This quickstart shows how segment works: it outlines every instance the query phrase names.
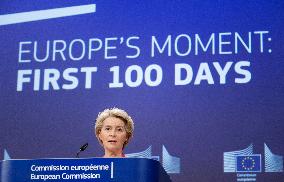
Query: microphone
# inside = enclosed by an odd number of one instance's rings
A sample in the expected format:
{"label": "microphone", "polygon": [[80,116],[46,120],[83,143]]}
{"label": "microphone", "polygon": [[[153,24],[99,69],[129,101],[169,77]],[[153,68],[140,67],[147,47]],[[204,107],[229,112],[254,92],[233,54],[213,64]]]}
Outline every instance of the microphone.
{"label": "microphone", "polygon": [[80,152],[84,151],[84,149],[85,151],[88,146],[88,143],[84,143],[86,144],[82,145],[76,155],[76,158],[80,158],[79,157]]}

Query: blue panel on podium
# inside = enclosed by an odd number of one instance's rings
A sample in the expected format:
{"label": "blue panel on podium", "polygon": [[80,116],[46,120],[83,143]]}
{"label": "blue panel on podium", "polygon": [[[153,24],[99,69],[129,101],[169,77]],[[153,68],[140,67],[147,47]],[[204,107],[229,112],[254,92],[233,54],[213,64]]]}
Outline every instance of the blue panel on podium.
{"label": "blue panel on podium", "polygon": [[112,181],[123,182],[127,181],[148,182],[166,182],[171,180],[158,161],[141,158],[88,158],[86,159],[47,159],[25,160],[5,160],[1,162],[1,181],[10,182],[35,181],[105,181]]}

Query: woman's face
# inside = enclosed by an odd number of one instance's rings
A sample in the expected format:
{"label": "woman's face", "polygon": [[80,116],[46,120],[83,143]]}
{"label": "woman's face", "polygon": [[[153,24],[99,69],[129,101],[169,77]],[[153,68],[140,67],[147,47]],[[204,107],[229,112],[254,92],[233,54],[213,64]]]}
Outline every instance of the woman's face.
{"label": "woman's face", "polygon": [[127,139],[127,134],[125,128],[125,123],[119,118],[113,117],[109,117],[103,121],[103,125],[100,134],[99,132],[99,137],[102,142],[104,149],[110,152],[114,152],[114,153],[122,151],[123,145]]}

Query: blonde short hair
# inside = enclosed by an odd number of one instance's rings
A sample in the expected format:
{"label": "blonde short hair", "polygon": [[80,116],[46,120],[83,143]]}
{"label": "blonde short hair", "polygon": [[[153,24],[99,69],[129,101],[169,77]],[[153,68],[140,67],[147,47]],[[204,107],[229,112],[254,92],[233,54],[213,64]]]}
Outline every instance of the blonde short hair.
{"label": "blonde short hair", "polygon": [[129,140],[133,135],[134,128],[134,124],[132,119],[124,110],[114,107],[115,108],[106,109],[102,112],[99,113],[96,119],[95,128],[95,134],[101,145],[102,143],[102,142],[99,137],[99,135],[103,126],[103,124],[104,120],[110,117],[115,117],[121,119],[125,124],[125,128],[127,135],[127,141],[124,143],[123,148],[127,145]]}

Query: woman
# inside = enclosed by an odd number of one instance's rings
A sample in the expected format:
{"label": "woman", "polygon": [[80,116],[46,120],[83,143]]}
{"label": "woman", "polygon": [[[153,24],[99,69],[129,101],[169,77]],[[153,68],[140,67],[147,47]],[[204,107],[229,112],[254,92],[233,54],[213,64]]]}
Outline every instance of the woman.
{"label": "woman", "polygon": [[124,153],[123,155],[123,150],[128,143],[132,136],[133,136],[134,126],[133,120],[131,118],[125,111],[117,108],[113,108],[109,109],[106,109],[102,112],[98,114],[98,116],[96,120],[95,128],[95,132],[96,136],[100,143],[103,147],[105,151],[105,153],[103,157],[125,157]]}

